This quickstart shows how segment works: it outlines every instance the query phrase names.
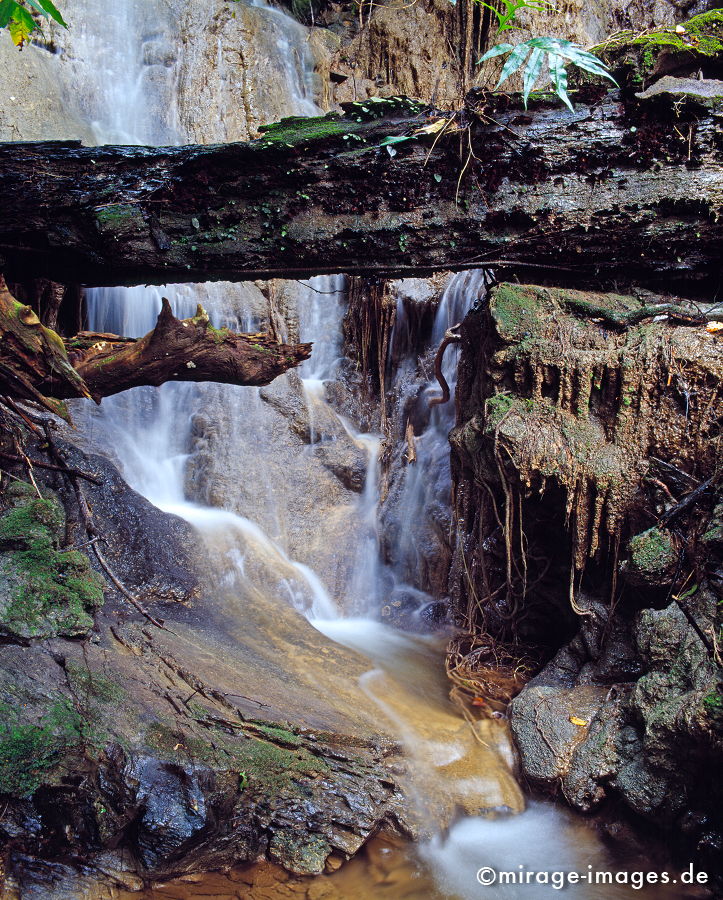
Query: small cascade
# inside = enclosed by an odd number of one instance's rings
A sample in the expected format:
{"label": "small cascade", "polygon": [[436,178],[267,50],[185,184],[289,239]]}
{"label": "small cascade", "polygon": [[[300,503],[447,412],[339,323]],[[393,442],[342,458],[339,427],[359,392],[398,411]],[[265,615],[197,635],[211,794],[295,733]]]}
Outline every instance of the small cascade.
{"label": "small cascade", "polygon": [[[434,515],[435,511],[449,508],[452,488],[448,435],[455,422],[454,396],[460,350],[458,344],[450,344],[443,357],[442,372],[450,388],[451,400],[445,404],[433,405],[428,424],[415,439],[417,458],[416,464],[404,467],[404,482],[399,512],[403,521],[415,523],[425,516]],[[461,322],[475,302],[486,293],[484,269],[466,271],[452,276],[441,298],[434,322],[431,340],[432,348],[439,347],[448,329]],[[419,531],[413,527],[402,529],[396,566],[402,578],[409,573],[424,571],[423,556]],[[423,387],[420,402],[429,408],[429,402],[440,395],[439,383],[433,378]]]}
{"label": "small cascade", "polygon": [[[175,513],[217,540],[219,530],[230,529],[244,546],[243,580],[248,589],[249,554],[259,558],[256,574],[269,589],[279,586],[297,608],[311,615],[333,616],[336,609],[317,575],[307,566],[291,559],[280,543],[249,519],[230,512],[200,507],[188,483],[187,469],[193,429],[207,396],[218,391],[220,386],[168,383],[159,389],[138,388],[105,400],[100,410],[85,407],[85,436],[102,447],[119,465],[128,483],[161,509]],[[97,143],[154,144],[180,144],[185,138],[179,116],[179,93],[186,61],[170,50],[178,23],[170,19],[151,28],[153,11],[144,0],[124,0],[110,10],[102,9],[92,0],[87,0],[73,59],[79,81],[91,87],[82,102],[81,116],[89,122]],[[198,302],[206,307],[215,328],[228,327],[236,331],[254,331],[260,323],[249,308],[249,291],[242,285],[218,284],[94,289],[87,291],[88,329],[139,338],[153,329],[165,295],[178,318],[193,316]],[[286,95],[284,112],[302,115],[318,114],[311,83],[313,65],[304,28],[280,11],[260,2],[251,4],[268,22]],[[240,404],[252,421],[261,417],[259,391],[248,388]],[[319,290],[335,293],[339,280],[326,278]],[[228,387],[221,388],[230,402],[238,392]],[[97,67],[92,74],[83,70],[91,60]],[[229,139],[220,121],[218,139]],[[337,331],[336,322],[330,323],[330,333]],[[214,15],[209,5],[205,16]]]}
{"label": "small cascade", "polygon": [[[300,341],[313,340],[315,352],[302,368],[261,389],[183,383],[135,389],[76,415],[87,441],[116,461],[128,483],[155,505],[190,522],[202,535],[224,590],[225,614],[241,622],[244,607],[262,599],[267,607],[294,606],[327,638],[355,650],[370,663],[358,686],[393,727],[407,751],[410,771],[399,779],[415,803],[420,833],[429,839],[422,853],[437,869],[443,894],[469,844],[469,834],[489,834],[496,824],[479,816],[482,811],[503,816],[523,811],[525,801],[512,773],[512,751],[505,723],[490,718],[471,727],[450,704],[442,661],[445,637],[406,633],[383,624],[385,608],[411,597],[419,623],[429,603],[429,529],[443,531],[450,518],[449,432],[455,415],[452,403],[422,414],[438,388],[430,376],[416,399],[420,412],[415,466],[397,462],[396,547],[386,561],[380,553],[380,435],[363,433],[335,409],[332,394],[342,367],[342,322],[345,310],[345,277],[320,275],[294,291]],[[153,30],[153,5],[142,0],[120,0],[108,10],[86,0],[88,15],[76,65],[79,69],[98,59],[97,70],[82,79],[90,85],[83,112],[98,142],[177,143],[198,134],[188,120],[187,63],[169,41],[176,26],[168,22]],[[223,284],[95,289],[87,292],[88,328],[139,337],[153,328],[164,295],[178,317],[191,316],[200,301],[215,326],[252,331],[271,317],[269,297],[258,286]],[[276,42],[271,64],[286,84],[285,111],[301,115],[318,113],[311,92],[312,68],[303,28],[277,9],[246,4],[270,23],[263,40]],[[448,327],[459,322],[484,290],[483,272],[475,271],[452,277],[436,314],[430,345],[438,345]],[[454,390],[459,349],[448,348],[443,373]],[[222,109],[216,127],[203,134],[204,140],[229,140]],[[200,7],[187,10],[201,30],[210,13]],[[458,896],[477,896],[474,881],[467,887],[451,884]],[[398,378],[409,375],[417,361],[410,355],[399,368]],[[224,72],[226,50],[220,37],[214,51]],[[443,839],[438,832],[461,813],[463,817]],[[518,840],[519,829],[509,828],[501,845]],[[287,308],[286,323],[292,336],[295,326]],[[410,398],[401,392],[398,414]],[[248,103],[264,103],[260,92]]]}

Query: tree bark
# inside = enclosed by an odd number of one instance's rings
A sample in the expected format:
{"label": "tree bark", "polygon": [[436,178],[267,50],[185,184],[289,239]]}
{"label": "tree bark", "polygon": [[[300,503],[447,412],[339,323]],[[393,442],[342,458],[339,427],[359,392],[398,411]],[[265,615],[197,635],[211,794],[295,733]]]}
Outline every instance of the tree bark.
{"label": "tree bark", "polygon": [[201,305],[194,317],[184,320],[175,318],[165,298],[155,328],[145,336],[136,340],[109,334],[82,333],[73,338],[62,339],[53,331],[43,326],[31,308],[15,301],[0,276],[0,392],[16,399],[37,402],[57,414],[68,417],[61,400],[88,396],[99,402],[104,397],[141,385],[160,385],[168,381],[209,381],[242,385],[264,385],[310,356],[311,344],[282,345],[266,334],[239,334],[226,329],[214,329]]}
{"label": "tree bark", "polygon": [[[349,104],[343,117],[283,121],[255,141],[221,146],[83,148],[74,142],[0,145],[0,267],[14,278],[40,276],[95,285],[295,277],[328,272],[390,276],[420,275],[434,270],[476,267],[501,260],[529,275],[536,269],[555,268],[557,280],[612,285],[616,280],[657,286],[697,281],[703,291],[719,279],[723,234],[720,120],[721,101],[662,96],[622,102],[617,92],[577,105],[574,113],[539,102],[528,114],[506,97],[477,96],[440,131],[433,131],[443,114],[404,101]],[[404,139],[385,146],[387,137]]]}

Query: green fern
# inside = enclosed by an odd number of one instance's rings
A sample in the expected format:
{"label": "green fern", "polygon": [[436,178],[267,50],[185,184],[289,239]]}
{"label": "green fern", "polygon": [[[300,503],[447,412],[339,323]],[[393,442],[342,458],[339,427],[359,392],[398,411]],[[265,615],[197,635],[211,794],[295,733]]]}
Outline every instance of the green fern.
{"label": "green fern", "polygon": [[523,76],[523,101],[526,109],[529,96],[541,74],[547,58],[549,76],[556,94],[569,109],[573,109],[567,90],[567,71],[565,67],[568,61],[591,73],[608,79],[617,85],[617,83],[605,65],[599,58],[570,41],[557,38],[537,37],[515,46],[505,43],[495,45],[480,58],[479,63],[498,56],[509,54],[501,73],[495,89],[499,88],[503,83],[525,65]]}
{"label": "green fern", "polygon": [[517,13],[520,9],[527,8],[540,11],[554,8],[552,3],[547,0],[539,0],[539,2],[528,2],[528,0],[500,0],[505,7],[504,11],[499,10],[493,5],[483,0],[476,0],[480,5],[485,7],[491,11],[497,18],[498,22],[498,31],[508,30],[514,27],[514,20]]}

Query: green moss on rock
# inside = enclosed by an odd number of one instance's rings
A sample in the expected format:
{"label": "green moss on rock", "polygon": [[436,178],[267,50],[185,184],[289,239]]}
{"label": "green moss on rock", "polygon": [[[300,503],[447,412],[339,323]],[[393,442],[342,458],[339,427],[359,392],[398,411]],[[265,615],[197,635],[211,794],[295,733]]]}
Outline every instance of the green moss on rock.
{"label": "green moss on rock", "polygon": [[103,603],[103,581],[92,569],[87,556],[81,552],[59,550],[58,546],[64,527],[65,517],[62,505],[54,497],[28,498],[16,494],[9,499],[17,504],[0,515],[0,634],[17,638],[46,638],[59,635],[78,636],[88,632],[94,623],[88,612]]}
{"label": "green moss on rock", "polygon": [[163,722],[154,722],[146,730],[143,740],[146,745],[160,755],[181,762],[191,759],[211,766],[216,769],[229,770],[242,775],[244,787],[257,792],[275,795],[289,788],[295,779],[315,776],[329,770],[328,764],[303,746],[299,738],[286,729],[270,725],[255,725],[255,729],[262,732],[263,737],[241,732],[235,736],[217,729],[213,729],[213,743],[197,736],[177,729]]}
{"label": "green moss on rock", "polygon": [[537,330],[537,324],[540,318],[540,306],[543,300],[541,293],[542,289],[527,285],[516,285],[509,283],[503,283],[496,286],[490,308],[500,336],[506,341],[518,341]]}
{"label": "green moss on rock", "polygon": [[678,555],[670,533],[662,529],[654,527],[631,538],[629,545],[630,556],[625,568],[625,573],[628,580],[636,584],[658,585],[667,583],[671,580],[677,563]]}
{"label": "green moss on rock", "polygon": [[83,740],[80,718],[67,700],[63,699],[50,705],[38,724],[31,724],[19,721],[18,711],[6,703],[0,704],[0,794],[22,797],[30,796],[42,783],[51,778],[53,772],[72,749],[80,746]]}
{"label": "green moss on rock", "polygon": [[694,17],[684,24],[684,32],[677,32],[675,27],[660,28],[642,35],[631,31],[622,31],[593,50],[611,69],[621,83],[627,83],[637,88],[650,81],[651,77],[681,68],[694,68],[705,65],[712,59],[723,56],[723,10],[715,9]]}
{"label": "green moss on rock", "polygon": [[132,232],[139,233],[146,233],[147,227],[142,211],[132,204],[111,204],[95,211],[96,223],[99,231],[112,234],[117,232],[122,233]]}
{"label": "green moss on rock", "polygon": [[292,147],[308,142],[322,140],[326,138],[339,136],[353,132],[358,126],[343,120],[338,113],[331,113],[322,117],[302,117],[296,116],[284,118],[280,122],[264,126],[259,129],[263,136],[257,141],[261,146],[284,145]]}

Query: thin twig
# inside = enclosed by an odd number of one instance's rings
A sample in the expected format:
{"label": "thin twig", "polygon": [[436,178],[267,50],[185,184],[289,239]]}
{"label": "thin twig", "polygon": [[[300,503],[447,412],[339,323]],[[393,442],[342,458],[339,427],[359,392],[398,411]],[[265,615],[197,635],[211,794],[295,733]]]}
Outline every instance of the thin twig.
{"label": "thin twig", "polygon": [[[61,472],[83,478],[97,485],[103,484],[101,480],[80,470],[70,467],[43,462],[36,460],[31,460],[33,466],[44,469]],[[10,460],[20,462],[26,462],[26,458],[2,451],[0,451],[0,457]]]}

